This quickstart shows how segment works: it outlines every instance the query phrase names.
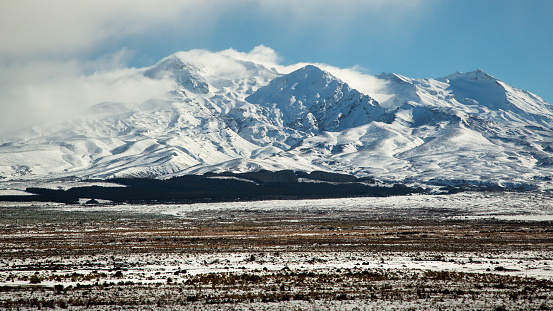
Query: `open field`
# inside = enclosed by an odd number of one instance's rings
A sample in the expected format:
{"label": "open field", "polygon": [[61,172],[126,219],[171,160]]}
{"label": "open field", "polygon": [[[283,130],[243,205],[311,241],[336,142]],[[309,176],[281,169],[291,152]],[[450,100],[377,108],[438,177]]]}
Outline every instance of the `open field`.
{"label": "open field", "polygon": [[18,309],[44,307],[111,310],[116,306],[123,309],[156,310],[395,310],[544,310],[553,309],[553,243],[552,202],[547,195],[504,193],[488,194],[466,193],[447,196],[422,196],[293,201],[275,201],[180,205],[27,205],[4,203],[0,210],[0,307]]}

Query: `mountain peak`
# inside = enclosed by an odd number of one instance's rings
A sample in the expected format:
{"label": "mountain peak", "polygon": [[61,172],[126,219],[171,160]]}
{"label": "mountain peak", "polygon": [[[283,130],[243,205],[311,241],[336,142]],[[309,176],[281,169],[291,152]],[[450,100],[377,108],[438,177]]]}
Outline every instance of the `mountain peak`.
{"label": "mountain peak", "polygon": [[385,80],[392,81],[398,84],[412,84],[412,79],[406,77],[398,74],[392,73],[386,73],[384,72],[376,76],[377,78]]}
{"label": "mountain peak", "polygon": [[294,79],[299,79],[313,82],[316,81],[324,81],[329,82],[333,80],[343,83],[341,80],[334,76],[330,73],[314,65],[309,64],[305,66],[294,71],[287,76],[291,79],[296,80]]}
{"label": "mountain peak", "polygon": [[295,71],[301,71],[318,72],[324,72],[323,70],[316,66],[311,64],[309,64]]}
{"label": "mountain peak", "polygon": [[316,133],[322,131],[334,131],[361,125],[378,118],[384,111],[372,98],[359,92],[328,72],[313,65],[308,65],[291,73],[272,80],[268,85],[261,88],[245,99],[252,104],[258,105],[271,109],[279,109],[277,115],[282,115],[282,124],[290,128],[311,133]]}
{"label": "mountain peak", "polygon": [[288,74],[274,79],[269,84],[258,91],[259,94],[250,96],[248,100],[255,100],[263,92],[263,99],[269,99],[275,96],[278,97],[282,94],[286,94],[286,96],[293,96],[300,100],[304,101],[308,98],[312,98],[316,99],[328,93],[333,94],[338,90],[350,92],[351,88],[345,83],[338,78],[314,65],[307,65]]}
{"label": "mountain peak", "polygon": [[149,78],[158,79],[169,77],[173,79],[182,87],[190,92],[206,94],[209,92],[209,86],[205,79],[198,74],[200,70],[199,68],[182,60],[176,53],[163,59],[153,66],[144,71],[144,75]]}
{"label": "mountain peak", "polygon": [[481,69],[476,69],[476,70],[464,73],[458,72],[448,75],[438,80],[458,80],[475,81],[480,80],[495,81],[493,82],[498,81],[497,79],[483,70]]}

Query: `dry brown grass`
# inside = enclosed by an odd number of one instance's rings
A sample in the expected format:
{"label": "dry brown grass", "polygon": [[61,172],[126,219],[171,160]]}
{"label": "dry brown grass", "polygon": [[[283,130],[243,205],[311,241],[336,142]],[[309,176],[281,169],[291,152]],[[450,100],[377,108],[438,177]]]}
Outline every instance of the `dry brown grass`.
{"label": "dry brown grass", "polygon": [[[441,261],[446,255],[458,252],[485,252],[489,254],[528,251],[553,251],[553,232],[550,222],[515,222],[484,220],[457,220],[453,221],[415,220],[409,217],[386,218],[336,211],[332,213],[303,212],[269,213],[243,212],[228,219],[217,215],[193,220],[138,214],[109,213],[75,213],[26,209],[21,215],[14,209],[3,213],[0,222],[0,260],[35,258],[32,265],[18,268],[42,272],[40,282],[82,282],[88,284],[70,287],[42,287],[39,281],[23,286],[5,286],[0,288],[0,308],[71,307],[87,308],[114,305],[155,309],[170,306],[177,307],[247,303],[321,302],[354,301],[360,305],[381,302],[397,303],[401,305],[439,306],[443,301],[480,308],[548,309],[553,306],[553,282],[493,273],[472,273],[445,271],[392,270],[359,266],[352,269],[313,271],[293,271],[289,269],[273,271],[213,273],[175,277],[162,283],[148,284],[125,280],[122,271],[50,274],[47,279],[42,271],[72,270],[71,266],[40,263],[51,256],[122,256],[132,254],[157,254],[244,253],[249,261],[263,263],[263,253],[274,254],[296,252],[319,254],[327,252],[349,252],[379,254],[394,252],[415,254],[421,252],[438,254],[433,260]],[[325,261],[315,255],[305,259],[306,263],[313,264]]]}

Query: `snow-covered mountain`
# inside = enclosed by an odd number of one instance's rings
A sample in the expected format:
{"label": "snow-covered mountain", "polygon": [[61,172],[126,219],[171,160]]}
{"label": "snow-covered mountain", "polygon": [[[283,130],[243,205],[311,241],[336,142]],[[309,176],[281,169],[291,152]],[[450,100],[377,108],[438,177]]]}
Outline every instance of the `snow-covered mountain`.
{"label": "snow-covered mountain", "polygon": [[358,91],[331,73],[309,64],[285,75],[262,64],[226,56],[215,62],[207,62],[182,51],[168,57],[151,67],[138,70],[136,74],[149,79],[165,79],[173,82],[173,90],[162,98],[153,98],[137,105],[121,103],[100,103],[90,108],[85,115],[58,124],[38,125],[15,137],[0,137],[0,179],[106,178],[118,176],[153,176],[164,178],[185,174],[199,174],[207,172],[293,169],[308,171],[319,170],[349,173],[359,176],[371,176],[381,180],[420,183],[468,183],[499,184],[507,186],[534,185],[544,188],[553,188],[553,107],[535,95],[510,86],[481,70],[465,73],[456,73],[437,79],[413,79],[395,74],[382,74],[375,77],[387,86],[380,102]]}

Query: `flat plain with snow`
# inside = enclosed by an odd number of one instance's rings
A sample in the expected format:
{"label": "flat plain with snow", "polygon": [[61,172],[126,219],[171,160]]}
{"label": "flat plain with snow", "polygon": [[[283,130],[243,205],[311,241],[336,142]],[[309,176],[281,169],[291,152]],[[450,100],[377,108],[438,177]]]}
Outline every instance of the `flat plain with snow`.
{"label": "flat plain with snow", "polygon": [[371,310],[379,308],[404,310],[487,309],[543,309],[553,307],[553,204],[548,193],[460,193],[453,195],[420,195],[379,198],[354,198],[317,200],[240,202],[180,205],[82,205],[2,203],[0,218],[0,306],[8,308],[28,308],[45,307],[107,310],[114,306],[140,310],[250,310]]}

